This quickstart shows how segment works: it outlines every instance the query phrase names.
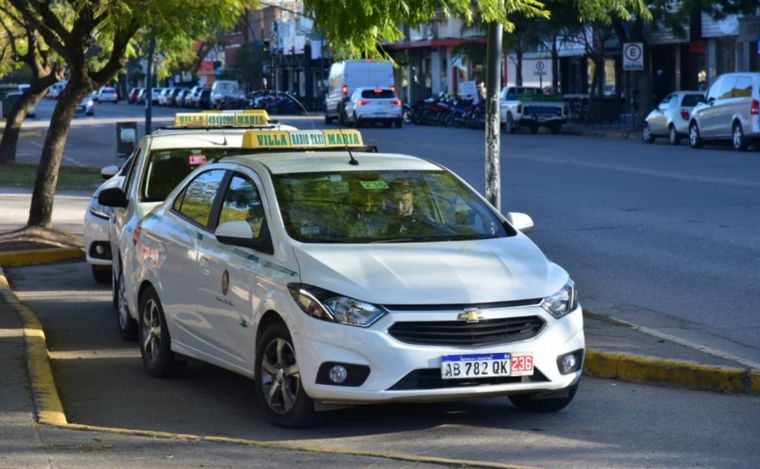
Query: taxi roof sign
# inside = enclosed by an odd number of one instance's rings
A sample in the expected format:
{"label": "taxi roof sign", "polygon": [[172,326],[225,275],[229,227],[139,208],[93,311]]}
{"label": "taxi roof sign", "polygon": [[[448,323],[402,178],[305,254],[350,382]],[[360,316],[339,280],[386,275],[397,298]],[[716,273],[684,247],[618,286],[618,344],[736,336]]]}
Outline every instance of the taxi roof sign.
{"label": "taxi roof sign", "polygon": [[263,127],[268,125],[269,121],[268,113],[264,110],[258,110],[228,111],[208,111],[193,113],[177,113],[175,116],[175,127]]}
{"label": "taxi roof sign", "polygon": [[339,130],[332,130],[273,131],[262,132],[254,131],[246,132],[243,137],[242,147],[253,149],[319,149],[332,148],[365,147],[361,133],[355,129]]}

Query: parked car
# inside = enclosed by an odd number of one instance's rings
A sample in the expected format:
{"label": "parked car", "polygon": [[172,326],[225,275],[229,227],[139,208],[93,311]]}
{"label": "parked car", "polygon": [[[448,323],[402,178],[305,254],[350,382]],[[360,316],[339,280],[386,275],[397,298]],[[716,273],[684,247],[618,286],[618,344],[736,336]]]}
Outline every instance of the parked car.
{"label": "parked car", "polygon": [[517,87],[507,86],[502,89],[500,95],[500,121],[506,133],[513,133],[520,127],[528,128],[531,133],[536,133],[540,127],[548,127],[552,133],[558,133],[569,117],[569,106],[557,95],[546,95],[540,87]]}
{"label": "parked car", "polygon": [[129,104],[136,104],[138,95],[142,89],[143,88],[137,87],[135,87],[130,90],[127,97],[127,100]]}
{"label": "parked car", "polygon": [[345,111],[347,116],[348,122],[359,128],[363,123],[381,123],[386,127],[393,125],[400,128],[402,126],[403,112],[401,100],[396,95],[395,91],[390,88],[371,88],[359,87],[352,93],[351,97],[345,104]]}
{"label": "parked car", "polygon": [[196,85],[191,88],[185,95],[183,99],[183,104],[182,102],[183,107],[194,107],[194,100],[197,100],[196,94],[199,94],[203,87]]}
{"label": "parked car", "polygon": [[159,94],[158,100],[158,104],[161,106],[169,106],[168,101],[175,88],[171,87],[167,88],[163,88]]}
{"label": "parked car", "polygon": [[151,92],[152,102],[154,105],[158,105],[160,96],[164,88],[152,88],[152,94]]}
{"label": "parked car", "polygon": [[705,102],[701,103],[694,107],[689,124],[689,142],[692,148],[701,148],[705,141],[731,140],[733,148],[739,151],[745,151],[750,144],[757,144],[760,139],[760,73],[746,73],[731,73],[719,75],[707,93]]}
{"label": "parked car", "polygon": [[202,89],[197,102],[197,107],[200,109],[210,109],[212,106],[211,101],[212,91],[207,88]]}
{"label": "parked car", "polygon": [[167,98],[167,106],[177,106],[177,97],[184,88],[180,87],[175,87]]}
{"label": "parked car", "polygon": [[119,97],[117,92],[115,88],[111,87],[101,87],[97,92],[94,99],[97,103],[110,102],[114,104],[118,104]]}
{"label": "parked car", "polygon": [[240,89],[238,82],[234,80],[216,80],[211,87],[208,100],[209,100],[208,104],[210,108],[221,108],[225,107],[225,103],[233,102],[237,102],[245,98],[245,94]]}
{"label": "parked car", "polygon": [[199,86],[195,88],[190,97],[189,107],[195,108],[199,108],[199,103],[201,95],[204,89],[208,89],[209,88]]}
{"label": "parked car", "polygon": [[178,92],[174,99],[173,105],[177,107],[184,107],[184,103],[185,97],[189,94],[190,90],[189,88],[183,88],[178,91]]}
{"label": "parked car", "polygon": [[[551,412],[565,408],[573,399],[581,379],[585,345],[582,312],[573,280],[525,235],[533,226],[532,218],[520,212],[503,215],[458,176],[433,162],[411,156],[368,152],[356,130],[289,131],[287,139],[249,138],[249,154],[206,164],[187,176],[127,239],[139,254],[125,294],[139,319],[139,345],[145,372],[154,377],[169,377],[179,369],[178,354],[204,361],[253,379],[253,390],[262,414],[273,425],[297,428],[315,422],[322,403],[365,404],[388,402],[424,402],[503,395],[524,412]],[[345,145],[351,144],[358,165],[347,164]]]}
{"label": "parked car", "polygon": [[642,140],[647,143],[653,143],[657,137],[667,136],[669,141],[673,145],[679,145],[681,138],[688,136],[688,127],[692,109],[699,103],[704,101],[704,94],[699,91],[679,91],[667,95],[646,118],[642,131]]}
{"label": "parked car", "polygon": [[360,60],[352,60],[348,61],[332,63],[329,74],[329,83],[325,98],[325,123],[329,123],[336,118],[340,124],[345,124],[347,116],[345,109],[345,103],[350,97],[356,88],[360,87],[383,88],[394,88],[394,76],[392,63],[386,61]]}
{"label": "parked car", "polygon": [[80,114],[84,114],[87,116],[94,116],[94,109],[95,105],[94,96],[95,93],[92,93],[84,98],[74,113]]}
{"label": "parked car", "polygon": [[60,94],[67,85],[67,81],[61,81],[55,83],[49,87],[46,97],[50,99],[57,99]]}

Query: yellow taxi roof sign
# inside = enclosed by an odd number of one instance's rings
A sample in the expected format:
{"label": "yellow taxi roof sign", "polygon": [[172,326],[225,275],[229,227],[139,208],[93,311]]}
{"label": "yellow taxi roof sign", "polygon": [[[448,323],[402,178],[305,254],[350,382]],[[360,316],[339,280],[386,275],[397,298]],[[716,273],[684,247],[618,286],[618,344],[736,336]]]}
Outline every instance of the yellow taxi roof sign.
{"label": "yellow taxi roof sign", "polygon": [[177,113],[175,116],[175,127],[258,127],[267,126],[269,121],[268,113],[264,110],[257,110],[231,111],[216,111],[210,112],[206,111],[194,113]]}
{"label": "yellow taxi roof sign", "polygon": [[339,130],[331,129],[325,130],[279,131],[251,131],[244,133],[242,147],[253,149],[308,149],[331,148],[361,147],[365,146],[360,132],[353,129]]}

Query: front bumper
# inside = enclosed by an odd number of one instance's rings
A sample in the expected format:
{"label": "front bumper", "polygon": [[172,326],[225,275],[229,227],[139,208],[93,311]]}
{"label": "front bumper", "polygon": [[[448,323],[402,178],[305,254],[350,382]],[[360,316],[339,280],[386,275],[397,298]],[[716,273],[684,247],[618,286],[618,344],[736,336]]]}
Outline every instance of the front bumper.
{"label": "front bumper", "polygon": [[[305,318],[293,332],[304,389],[310,397],[324,403],[372,403],[396,401],[435,401],[530,392],[556,391],[569,387],[581,378],[582,362],[577,371],[564,375],[560,373],[557,363],[558,357],[570,352],[586,350],[581,308],[560,319],[553,318],[537,305],[522,307],[482,310],[486,320],[507,317],[540,316],[546,323],[536,337],[511,343],[475,347],[419,345],[402,342],[387,332],[394,323],[402,321],[449,321],[462,311],[416,311],[390,312],[368,329],[331,323],[311,318],[300,312]],[[534,374],[530,376],[471,380],[470,382],[440,379],[440,368],[443,355],[504,353],[533,355]],[[326,362],[348,364],[369,367],[369,375],[360,386],[348,386],[317,384],[317,370]],[[415,385],[424,381],[425,385]]]}
{"label": "front bumper", "polygon": [[[86,249],[86,260],[90,265],[107,266],[112,266],[112,257],[109,236],[109,219],[94,214],[88,209],[85,214],[84,244]],[[102,255],[98,251],[97,246],[100,246],[104,249]]]}

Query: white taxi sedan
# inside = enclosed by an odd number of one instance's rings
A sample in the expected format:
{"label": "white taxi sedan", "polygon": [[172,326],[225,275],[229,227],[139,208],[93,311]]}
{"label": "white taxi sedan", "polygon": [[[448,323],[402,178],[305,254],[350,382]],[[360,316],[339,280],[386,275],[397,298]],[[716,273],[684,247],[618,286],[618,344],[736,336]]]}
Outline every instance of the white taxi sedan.
{"label": "white taxi sedan", "polygon": [[144,367],[153,376],[169,376],[190,356],[253,378],[262,414],[275,425],[297,427],[314,422],[316,405],[454,399],[506,395],[522,410],[557,411],[572,401],[580,379],[585,347],[582,313],[572,279],[561,267],[549,261],[522,231],[533,227],[528,215],[513,213],[504,218],[465,182],[441,166],[412,156],[364,151],[360,134],[352,130],[250,132],[245,141],[251,155],[227,157],[194,170],[139,226],[135,234],[138,263],[127,299],[139,314],[140,345]]}

